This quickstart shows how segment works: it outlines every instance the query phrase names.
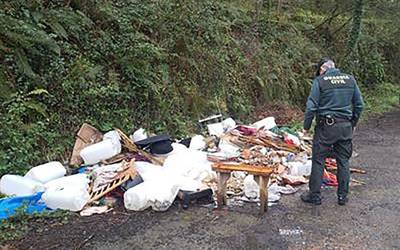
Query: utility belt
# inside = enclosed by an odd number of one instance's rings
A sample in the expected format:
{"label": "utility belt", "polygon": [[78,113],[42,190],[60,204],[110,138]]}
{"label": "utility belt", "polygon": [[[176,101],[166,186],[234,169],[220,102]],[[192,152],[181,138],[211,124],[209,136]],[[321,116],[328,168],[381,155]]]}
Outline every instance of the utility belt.
{"label": "utility belt", "polygon": [[350,119],[346,118],[335,117],[330,115],[326,115],[328,116],[319,116],[317,120],[317,123],[320,125],[331,126],[337,123],[350,122],[351,122]]}

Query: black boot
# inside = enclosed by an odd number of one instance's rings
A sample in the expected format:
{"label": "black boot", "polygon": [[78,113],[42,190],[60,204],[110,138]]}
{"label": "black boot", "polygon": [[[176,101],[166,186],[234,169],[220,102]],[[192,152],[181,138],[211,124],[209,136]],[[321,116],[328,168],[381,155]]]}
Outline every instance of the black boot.
{"label": "black boot", "polygon": [[309,192],[306,192],[301,195],[301,199],[303,202],[310,203],[314,205],[321,205],[321,199],[319,195],[316,195]]}
{"label": "black boot", "polygon": [[348,202],[348,198],[344,196],[338,196],[338,204],[342,206],[346,204]]}

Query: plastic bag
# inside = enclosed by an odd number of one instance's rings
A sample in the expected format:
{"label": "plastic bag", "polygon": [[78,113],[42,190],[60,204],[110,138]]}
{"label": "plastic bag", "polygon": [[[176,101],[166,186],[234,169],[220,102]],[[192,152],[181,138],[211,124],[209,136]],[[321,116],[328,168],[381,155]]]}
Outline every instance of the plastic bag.
{"label": "plastic bag", "polygon": [[255,180],[253,175],[250,175],[246,176],[243,182],[244,184],[244,193],[247,198],[251,199],[255,199],[259,197],[259,186]]}
{"label": "plastic bag", "polygon": [[295,176],[309,176],[311,173],[312,166],[312,162],[313,161],[309,160],[304,163],[299,161],[291,162],[288,163],[289,169],[290,169],[289,174]]}
{"label": "plastic bag", "polygon": [[212,123],[214,124],[209,124],[207,125],[208,131],[210,135],[214,135],[218,137],[221,137],[219,136],[223,135],[224,131],[224,127],[222,123]]}
{"label": "plastic bag", "polygon": [[226,119],[221,122],[223,126],[225,132],[227,132],[235,128],[236,127],[236,123],[233,119],[229,117],[229,118]]}
{"label": "plastic bag", "polygon": [[166,211],[172,204],[176,197],[179,190],[179,187],[171,181],[167,179],[165,180],[157,179],[159,180],[146,181],[130,189],[124,193],[124,204],[126,209],[137,211],[141,211],[146,209],[151,206],[153,210],[158,211]]}
{"label": "plastic bag", "polygon": [[203,152],[197,151],[188,150],[187,152],[178,153],[167,157],[162,167],[174,174],[189,177],[193,179],[200,180],[205,176],[209,175],[211,171],[211,163],[207,159],[207,154]]}

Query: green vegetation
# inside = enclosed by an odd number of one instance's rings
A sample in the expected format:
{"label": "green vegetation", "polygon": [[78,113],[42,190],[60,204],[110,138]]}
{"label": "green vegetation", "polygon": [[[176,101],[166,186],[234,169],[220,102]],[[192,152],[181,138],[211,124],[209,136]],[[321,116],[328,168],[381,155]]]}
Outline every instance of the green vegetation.
{"label": "green vegetation", "polygon": [[398,86],[394,86],[388,83],[383,83],[379,88],[372,92],[367,90],[364,91],[365,95],[364,97],[366,100],[365,110],[365,114],[364,118],[368,117],[371,115],[378,115],[388,111],[394,106],[399,105],[400,101],[400,89]]}
{"label": "green vegetation", "polygon": [[132,0],[82,0],[60,1],[32,0],[3,0],[0,4],[0,173],[24,173],[30,166],[49,160],[68,160],[73,144],[75,132],[83,122],[88,122],[103,130],[119,127],[127,131],[143,126],[154,132],[166,131],[173,135],[180,136],[194,130],[194,121],[217,112],[228,114],[245,122],[256,106],[273,101],[284,101],[292,105],[304,106],[315,69],[312,65],[322,56],[331,56],[348,72],[355,74],[365,93],[368,110],[377,111],[377,103],[383,103],[385,109],[394,103],[399,91],[400,30],[398,25],[400,5],[397,1],[338,0],[324,1],[257,1],[170,0],[166,1]]}
{"label": "green vegetation", "polygon": [[[24,212],[25,206],[20,206],[22,207],[18,208],[15,215],[7,220],[1,221],[0,226],[0,243],[7,241],[20,239],[29,230],[35,230],[39,231],[44,229],[44,225],[46,226],[54,224],[64,224],[68,223],[72,213],[67,211],[57,210],[53,212],[37,213],[30,215]],[[35,227],[35,223],[42,226]]]}

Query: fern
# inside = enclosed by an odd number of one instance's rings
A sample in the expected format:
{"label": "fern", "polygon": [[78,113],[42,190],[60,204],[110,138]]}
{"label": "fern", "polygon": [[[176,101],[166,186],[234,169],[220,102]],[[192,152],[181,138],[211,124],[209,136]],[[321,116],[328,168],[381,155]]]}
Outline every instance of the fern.
{"label": "fern", "polygon": [[23,49],[19,48],[18,47],[15,51],[16,63],[22,73],[30,77],[34,77],[35,75],[28,61],[28,59]]}

